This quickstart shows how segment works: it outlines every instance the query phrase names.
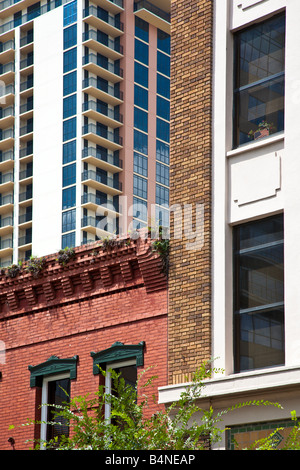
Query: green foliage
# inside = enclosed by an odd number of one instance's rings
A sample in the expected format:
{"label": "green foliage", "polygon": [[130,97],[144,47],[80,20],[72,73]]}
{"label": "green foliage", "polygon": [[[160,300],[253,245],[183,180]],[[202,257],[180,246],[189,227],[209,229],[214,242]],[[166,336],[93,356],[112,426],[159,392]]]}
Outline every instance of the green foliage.
{"label": "green foliage", "polygon": [[39,276],[45,265],[46,261],[44,257],[39,258],[34,256],[31,256],[25,268],[25,271],[31,274],[32,274],[33,277],[36,278]]}
{"label": "green foliage", "polygon": [[[181,395],[179,400],[170,405],[167,409],[157,407],[157,412],[150,416],[146,413],[150,403],[148,397],[149,391],[153,386],[153,381],[156,377],[144,378],[148,371],[143,371],[140,375],[135,389],[125,383],[124,379],[113,370],[111,372],[113,394],[106,393],[104,386],[100,386],[98,391],[92,399],[89,395],[75,397],[62,406],[56,406],[55,419],[51,424],[68,423],[71,432],[69,437],[62,436],[59,443],[56,439],[43,443],[48,449],[73,450],[198,450],[204,450],[221,440],[223,431],[218,426],[225,414],[243,406],[280,406],[273,403],[262,401],[257,401],[242,403],[217,413],[211,407],[204,409],[198,406],[196,400],[201,397],[205,380],[210,378],[213,372],[221,372],[211,368],[209,363],[204,363],[195,374],[191,383]],[[107,420],[104,416],[104,404],[109,404],[111,411],[111,419]],[[100,369],[101,374],[105,376],[106,372]],[[32,420],[26,424],[33,424]]]}
{"label": "green foliage", "polygon": [[73,248],[65,247],[66,248],[62,249],[58,252],[58,256],[57,261],[58,261],[60,265],[64,266],[75,256],[75,252]]}

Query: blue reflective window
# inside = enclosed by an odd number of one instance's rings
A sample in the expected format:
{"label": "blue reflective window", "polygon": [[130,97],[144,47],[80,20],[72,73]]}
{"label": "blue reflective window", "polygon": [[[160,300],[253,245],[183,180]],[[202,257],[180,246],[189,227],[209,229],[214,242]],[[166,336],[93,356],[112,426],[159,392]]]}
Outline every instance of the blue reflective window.
{"label": "blue reflective window", "polygon": [[147,177],[148,173],[148,159],[146,156],[139,154],[135,152],[134,155],[134,160],[133,171],[136,173],[138,173],[143,176]]}
{"label": "blue reflective window", "polygon": [[157,74],[157,93],[162,96],[168,99],[170,99],[170,79],[161,75],[162,74]]}
{"label": "blue reflective window", "polygon": [[65,73],[77,68],[77,50],[78,49],[74,48],[64,52],[63,61],[63,72]]}
{"label": "blue reflective window", "polygon": [[76,23],[64,29],[63,33],[63,37],[64,49],[68,49],[71,47],[76,45],[77,41],[77,25]]}
{"label": "blue reflective window", "polygon": [[134,65],[135,71],[134,81],[139,84],[145,87],[146,88],[148,88],[148,68],[138,63],[136,61]]}
{"label": "blue reflective window", "polygon": [[77,72],[76,70],[74,71],[69,73],[63,76],[63,92],[64,96],[68,95],[75,92],[77,89]]}
{"label": "blue reflective window", "polygon": [[169,145],[164,142],[157,140],[156,145],[156,159],[165,164],[169,165]]}
{"label": "blue reflective window", "polygon": [[135,59],[139,61],[146,65],[148,65],[149,59],[149,49],[148,45],[142,42],[137,39],[135,39]]}
{"label": "blue reflective window", "polygon": [[148,138],[147,134],[145,134],[139,131],[135,130],[134,131],[134,149],[137,151],[147,155],[148,151]]}
{"label": "blue reflective window", "polygon": [[63,19],[63,25],[66,26],[67,26],[77,21],[77,2],[76,0],[72,2],[67,4],[64,6]]}
{"label": "blue reflective window", "polygon": [[135,17],[135,36],[140,39],[146,42],[149,42],[149,24],[140,18],[139,17]]}
{"label": "blue reflective window", "polygon": [[69,186],[76,183],[76,163],[74,163],[63,167],[63,187]]}
{"label": "blue reflective window", "polygon": [[134,110],[134,127],[146,132],[148,131],[148,113],[140,109],[135,107]]}
{"label": "blue reflective window", "polygon": [[171,49],[170,51],[171,47],[170,35],[161,30],[158,29],[157,32],[157,48],[162,51],[170,55]]}
{"label": "blue reflective window", "polygon": [[156,181],[166,186],[169,186],[169,167],[158,162],[156,162]]}
{"label": "blue reflective window", "polygon": [[63,144],[63,164],[66,164],[76,160],[76,140],[74,140]]}
{"label": "blue reflective window", "polygon": [[159,96],[157,96],[157,115],[162,118],[169,121],[170,119],[170,102],[167,100]]}
{"label": "blue reflective window", "polygon": [[76,186],[73,186],[69,188],[63,190],[62,197],[62,208],[63,210],[76,206]]}
{"label": "blue reflective window", "polygon": [[62,249],[68,248],[75,247],[75,232],[71,232],[73,233],[70,233],[62,235]]}
{"label": "blue reflective window", "polygon": [[160,205],[169,205],[169,189],[164,187],[158,184],[156,184],[156,203]]}
{"label": "blue reflective window", "polygon": [[63,122],[63,141],[71,140],[72,139],[76,137],[76,117],[75,117]]}
{"label": "blue reflective window", "polygon": [[133,217],[135,217],[144,221],[147,221],[148,219],[147,202],[135,197],[133,199]]}
{"label": "blue reflective window", "polygon": [[75,229],[76,227],[76,209],[73,209],[62,213],[62,232],[67,232]]}
{"label": "blue reflective window", "polygon": [[135,85],[134,88],[134,104],[144,109],[148,110],[148,90],[137,85]]}
{"label": "blue reflective window", "polygon": [[74,94],[64,98],[63,103],[63,119],[65,119],[74,115],[76,115],[77,109],[76,110],[77,98],[76,100],[77,96],[78,95]]}
{"label": "blue reflective window", "polygon": [[147,180],[137,175],[134,175],[133,180],[133,194],[144,199],[147,199]]}
{"label": "blue reflective window", "polygon": [[157,119],[157,125],[156,130],[157,138],[167,142],[169,142],[170,138],[170,125],[169,123],[158,118]]}
{"label": "blue reflective window", "polygon": [[159,51],[157,51],[157,71],[169,77],[170,77],[170,57],[164,54]]}

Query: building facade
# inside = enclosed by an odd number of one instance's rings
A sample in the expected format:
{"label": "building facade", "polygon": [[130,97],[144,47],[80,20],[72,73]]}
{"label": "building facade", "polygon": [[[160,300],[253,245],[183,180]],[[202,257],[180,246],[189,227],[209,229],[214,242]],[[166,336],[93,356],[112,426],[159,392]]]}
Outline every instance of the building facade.
{"label": "building facade", "polygon": [[123,233],[146,226],[150,219],[168,224],[169,170],[170,50],[170,10],[169,1],[98,0],[94,1],[15,1],[5,0],[0,5],[0,83],[1,87],[0,192],[1,197],[0,266],[6,266],[28,258],[32,255],[43,256],[68,246],[77,246],[114,234]]}
{"label": "building facade", "polygon": [[[297,49],[299,31],[296,22],[300,12],[299,2],[292,0],[217,0],[196,2],[172,1],[171,134],[171,204],[191,204],[195,224],[197,203],[203,206],[204,219],[201,225],[203,232],[201,247],[189,248],[187,239],[174,240],[175,226],[172,220],[171,239],[169,302],[169,385],[160,391],[161,403],[167,403],[177,398],[191,374],[202,361],[212,358],[214,366],[225,371],[215,375],[205,388],[206,402],[218,410],[239,402],[264,399],[280,403],[284,409],[252,407],[227,415],[223,424],[231,428],[220,447],[226,449],[234,448],[233,438],[243,446],[282,425],[286,430],[291,425],[290,414],[294,409],[299,417],[299,389],[300,367],[298,313],[300,302],[297,285],[300,263],[297,245],[299,230],[299,190],[298,177],[300,173],[297,142],[298,114],[299,56]],[[284,441],[285,430],[276,435],[276,445]]]}
{"label": "building facade", "polygon": [[[12,278],[7,269],[1,274],[0,369],[0,450],[25,450],[33,447],[32,439],[49,438],[48,431],[56,430],[55,426],[38,425],[22,426],[29,419],[46,421],[47,407],[41,407],[42,403],[60,403],[67,400],[60,387],[69,392],[70,398],[87,395],[93,399],[100,385],[104,385],[99,366],[104,370],[117,369],[128,382],[135,383],[139,373],[151,367],[145,377],[157,376],[149,393],[149,411],[150,415],[160,407],[150,399],[153,393],[157,394],[157,386],[167,384],[167,301],[166,278],[162,273],[160,257],[152,251],[152,244],[149,239],[136,241],[128,239],[123,243],[110,248],[96,243],[75,249],[75,255],[65,264],[59,263],[59,253],[45,257],[45,264],[37,277],[25,268]],[[107,393],[110,389],[109,373],[105,384]]]}

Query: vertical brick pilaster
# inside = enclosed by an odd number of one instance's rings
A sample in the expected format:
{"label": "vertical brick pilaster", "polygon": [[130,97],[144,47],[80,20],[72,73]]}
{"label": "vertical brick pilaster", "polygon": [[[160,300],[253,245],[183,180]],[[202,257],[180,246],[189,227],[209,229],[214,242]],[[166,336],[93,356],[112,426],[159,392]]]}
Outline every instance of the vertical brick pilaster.
{"label": "vertical brick pilaster", "polygon": [[212,64],[213,0],[171,0],[171,114],[170,205],[178,204],[183,208],[185,204],[191,204],[194,226],[192,230],[196,230],[195,217],[196,204],[201,204],[204,210],[204,223],[202,227],[203,243],[201,248],[187,250],[188,238],[183,226],[181,239],[174,239],[174,220],[171,214],[170,270],[169,279],[169,383],[174,384],[190,379],[191,373],[205,360],[211,357],[211,180],[211,126],[212,104]]}

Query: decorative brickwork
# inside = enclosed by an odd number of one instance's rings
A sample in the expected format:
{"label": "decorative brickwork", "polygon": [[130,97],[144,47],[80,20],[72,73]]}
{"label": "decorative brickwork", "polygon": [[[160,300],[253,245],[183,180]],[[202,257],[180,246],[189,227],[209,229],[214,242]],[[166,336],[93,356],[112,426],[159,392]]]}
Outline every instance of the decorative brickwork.
{"label": "decorative brickwork", "polygon": [[[40,381],[31,377],[37,366],[48,363],[49,358],[57,358],[55,365],[76,356],[76,377],[71,379],[71,396],[97,392],[100,378],[93,373],[93,358],[91,354],[106,350],[118,342],[126,346],[143,344],[143,366],[138,365],[138,371],[154,366],[154,371],[149,372],[148,379],[152,374],[159,376],[149,392],[150,399],[157,386],[167,385],[167,301],[166,278],[162,271],[162,264],[158,255],[151,250],[151,239],[123,240],[119,246],[105,247],[95,244],[75,249],[75,256],[63,267],[57,261],[57,255],[48,256],[39,277],[35,278],[24,269],[13,279],[4,274],[0,275],[0,346],[5,345],[5,361],[0,362],[0,450],[12,449],[8,438],[13,438],[16,450],[22,450],[31,446],[24,441],[39,436],[39,430],[33,426],[18,428],[29,418],[38,418],[41,395]],[[158,405],[153,403],[148,410],[152,413],[158,410]],[[8,430],[11,424],[17,426],[12,430]]]}
{"label": "decorative brickwork", "polygon": [[170,206],[177,204],[191,204],[193,208],[193,222],[195,231],[195,204],[202,204],[204,209],[203,244],[202,248],[187,250],[187,244],[189,235],[183,231],[181,239],[174,239],[174,224],[171,216],[170,272],[169,277],[169,322],[168,326],[169,356],[169,384],[184,382],[203,360],[210,358],[211,352],[211,280],[210,276],[211,264],[211,133],[212,93],[212,56],[213,2],[209,0],[171,0],[171,36],[172,40],[171,59],[171,131]]}

